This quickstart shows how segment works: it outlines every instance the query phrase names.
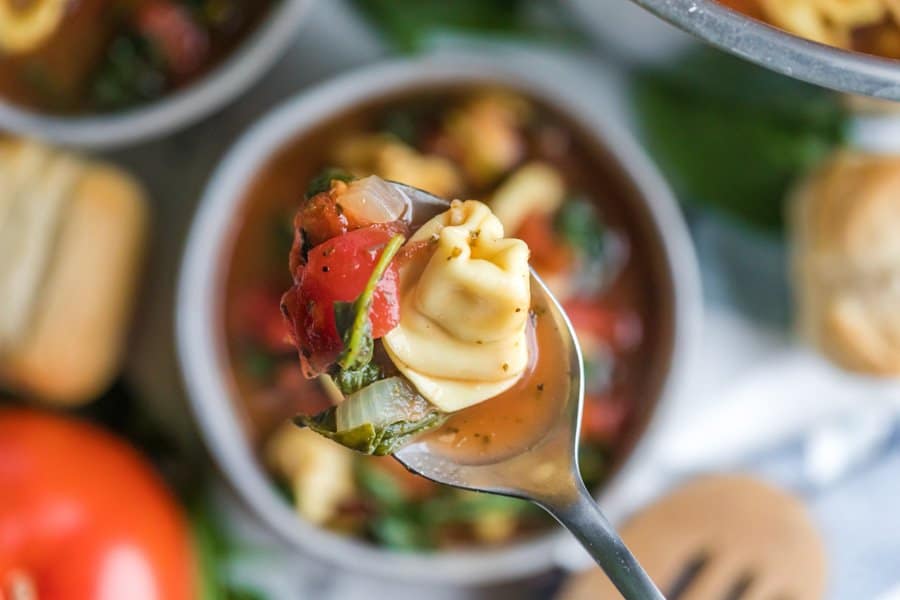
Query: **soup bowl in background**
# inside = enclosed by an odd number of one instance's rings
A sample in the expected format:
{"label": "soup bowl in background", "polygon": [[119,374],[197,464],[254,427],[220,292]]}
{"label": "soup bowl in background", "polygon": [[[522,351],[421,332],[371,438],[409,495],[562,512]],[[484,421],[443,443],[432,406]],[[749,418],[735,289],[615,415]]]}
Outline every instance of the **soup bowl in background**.
{"label": "soup bowl in background", "polygon": [[257,26],[222,60],[207,73],[183,88],[168,93],[156,100],[118,112],[63,116],[42,113],[5,102],[0,97],[0,131],[32,136],[60,143],[101,149],[116,147],[160,137],[194,122],[213,112],[243,92],[273,64],[292,41],[313,0],[282,0],[273,5]]}
{"label": "soup bowl in background", "polygon": [[286,102],[252,127],[228,153],[210,179],[191,230],[180,275],[177,308],[177,334],[181,366],[195,416],[210,451],[230,484],[266,525],[299,550],[351,570],[399,580],[470,584],[496,582],[535,574],[552,567],[562,534],[553,531],[497,548],[455,549],[424,554],[396,553],[324,530],[302,520],[277,489],[255,452],[243,420],[230,367],[224,332],[225,279],[245,196],[256,175],[281,148],[321,125],[363,106],[445,89],[501,86],[554,109],[580,130],[627,189],[631,211],[636,215],[658,296],[653,300],[659,323],[659,356],[647,368],[646,377],[653,378],[654,394],[621,446],[614,474],[600,490],[600,501],[642,457],[642,439],[653,432],[684,371],[698,322],[700,298],[696,261],[683,220],[669,190],[629,134],[600,106],[572,93],[559,80],[468,57],[445,57],[392,62],[346,74]]}

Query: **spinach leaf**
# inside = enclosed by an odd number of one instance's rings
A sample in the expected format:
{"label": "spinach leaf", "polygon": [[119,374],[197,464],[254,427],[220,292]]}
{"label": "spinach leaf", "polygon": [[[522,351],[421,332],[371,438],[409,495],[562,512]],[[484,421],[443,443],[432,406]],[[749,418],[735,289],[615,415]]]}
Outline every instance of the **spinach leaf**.
{"label": "spinach leaf", "polygon": [[305,197],[308,199],[318,194],[330,190],[332,180],[338,180],[348,183],[356,179],[352,174],[343,169],[332,167],[328,167],[322,171],[311,180],[307,187]]}
{"label": "spinach leaf", "polygon": [[300,426],[304,426],[344,446],[363,454],[382,456],[388,455],[398,450],[417,436],[442,424],[448,416],[435,409],[429,410],[424,416],[412,421],[398,420],[382,425],[370,422],[364,423],[351,429],[338,430],[335,415],[337,407],[332,407],[312,417],[301,415],[294,420]]}
{"label": "spinach leaf", "polygon": [[165,62],[161,54],[151,42],[144,37],[134,32],[125,32],[118,35],[110,44],[102,63],[92,78],[90,93],[92,104],[99,110],[121,110],[159,98],[166,92],[168,85]]}
{"label": "spinach leaf", "polygon": [[306,427],[338,443],[364,454],[381,455],[391,454],[420,434],[443,423],[448,417],[419,395],[406,380],[399,377],[390,377],[376,382],[349,396],[342,404],[330,408],[314,416],[301,415],[295,419],[295,423]]}
{"label": "spinach leaf", "polygon": [[342,370],[356,371],[370,363],[374,349],[374,343],[369,313],[377,286],[394,257],[406,239],[398,233],[387,243],[362,293],[354,302],[334,302],[335,320],[338,332],[344,344],[344,348],[336,362]]}
{"label": "spinach leaf", "polygon": [[358,9],[374,23],[394,46],[403,52],[414,52],[426,46],[429,38],[448,32],[466,35],[486,35],[535,40],[547,40],[570,45],[582,40],[578,30],[565,22],[563,11],[552,2],[547,9],[547,3],[542,0],[354,0]]}
{"label": "spinach leaf", "polygon": [[725,212],[742,221],[764,229],[778,231],[783,223],[782,200],[796,177],[820,161],[844,139],[848,115],[836,94],[785,77],[713,50],[687,52],[673,67],[655,68],[639,72],[634,82],[635,102],[640,124],[649,149],[682,200]]}
{"label": "spinach leaf", "polygon": [[562,206],[556,215],[554,223],[556,229],[570,244],[589,258],[602,258],[605,253],[605,228],[598,215],[595,206],[586,199],[576,197],[568,199]]}
{"label": "spinach leaf", "polygon": [[371,362],[356,369],[348,369],[334,368],[330,374],[334,382],[344,395],[349,395],[369,385],[382,378],[383,374],[381,368]]}

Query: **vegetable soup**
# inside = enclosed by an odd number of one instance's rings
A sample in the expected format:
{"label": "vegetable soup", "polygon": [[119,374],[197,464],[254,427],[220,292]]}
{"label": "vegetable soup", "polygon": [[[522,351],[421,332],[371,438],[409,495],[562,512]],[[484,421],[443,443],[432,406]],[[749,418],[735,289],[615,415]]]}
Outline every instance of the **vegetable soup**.
{"label": "vegetable soup", "polygon": [[[577,331],[584,352],[587,386],[579,460],[586,480],[591,487],[603,482],[625,457],[646,423],[666,371],[671,339],[670,289],[649,222],[633,188],[604,149],[591,142],[576,123],[546,105],[508,90],[452,87],[373,101],[322,124],[286,145],[265,164],[247,191],[235,224],[234,244],[225,271],[224,336],[235,390],[248,434],[278,484],[296,505],[300,516],[329,529],[397,550],[431,550],[463,545],[501,544],[550,527],[549,518],[526,502],[446,488],[410,474],[392,458],[360,455],[289,423],[296,414],[316,414],[330,406],[328,389],[304,376],[279,306],[282,292],[292,285],[286,260],[292,244],[293,218],[311,181],[326,167],[337,167],[362,178],[372,174],[418,187],[441,197],[482,200],[491,208],[508,236],[524,240],[531,249],[531,263],[564,306]],[[501,430],[478,410],[505,398],[501,396],[452,416],[438,433],[445,435],[469,429]],[[539,393],[540,378],[557,376],[534,367],[507,396],[512,403],[525,385]]]}

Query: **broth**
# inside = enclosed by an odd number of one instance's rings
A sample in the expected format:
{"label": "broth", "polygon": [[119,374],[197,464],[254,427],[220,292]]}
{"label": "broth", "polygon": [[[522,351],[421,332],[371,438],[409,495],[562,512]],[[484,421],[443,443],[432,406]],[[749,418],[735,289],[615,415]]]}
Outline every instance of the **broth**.
{"label": "broth", "polygon": [[497,462],[526,451],[538,443],[558,421],[570,392],[571,372],[559,362],[568,355],[562,338],[566,334],[552,318],[547,306],[537,305],[532,308],[530,355],[531,363],[528,370],[514,386],[502,394],[452,415],[444,426],[424,438],[432,451],[448,457],[461,464],[480,464]]}

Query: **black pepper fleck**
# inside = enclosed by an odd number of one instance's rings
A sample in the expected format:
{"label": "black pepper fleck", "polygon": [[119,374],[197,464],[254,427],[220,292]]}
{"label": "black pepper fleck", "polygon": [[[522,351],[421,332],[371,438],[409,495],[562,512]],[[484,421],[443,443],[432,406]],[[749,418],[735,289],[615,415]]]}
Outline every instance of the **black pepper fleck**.
{"label": "black pepper fleck", "polygon": [[323,272],[329,272],[329,267],[327,266],[323,266],[322,269]]}

